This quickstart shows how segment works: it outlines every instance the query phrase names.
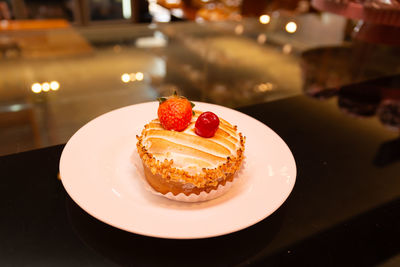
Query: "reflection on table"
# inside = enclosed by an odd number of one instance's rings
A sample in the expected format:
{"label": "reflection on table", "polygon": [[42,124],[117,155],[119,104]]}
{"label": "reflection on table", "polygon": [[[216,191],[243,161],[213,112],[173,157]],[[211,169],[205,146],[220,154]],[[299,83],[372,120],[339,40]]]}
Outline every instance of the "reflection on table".
{"label": "reflection on table", "polygon": [[[9,24],[0,39],[3,58],[0,62],[0,102],[8,103],[18,99],[25,99],[31,104],[38,123],[39,145],[22,145],[25,140],[16,141],[18,149],[2,147],[1,155],[53,144],[65,143],[73,133],[90,120],[106,112],[124,106],[153,100],[162,95],[168,95],[175,89],[192,100],[210,102],[234,108],[257,103],[267,102],[302,94],[303,90],[310,94],[320,90],[398,73],[398,48],[391,46],[365,43],[361,41],[351,41],[348,22],[342,17],[326,13],[312,13],[296,15],[280,12],[255,18],[241,18],[237,20],[214,22],[186,22],[170,24],[114,25],[95,25],[88,27],[72,27],[61,20],[58,28],[42,30],[35,29],[13,30]],[[0,138],[18,130],[11,128],[0,132]],[[47,27],[45,20],[36,27]]]}

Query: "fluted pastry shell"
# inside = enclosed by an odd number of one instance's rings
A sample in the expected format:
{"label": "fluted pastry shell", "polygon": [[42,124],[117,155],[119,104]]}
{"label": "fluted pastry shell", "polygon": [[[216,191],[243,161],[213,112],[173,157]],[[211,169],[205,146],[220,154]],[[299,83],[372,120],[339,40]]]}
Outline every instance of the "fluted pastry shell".
{"label": "fluted pastry shell", "polygon": [[245,139],[241,134],[237,132],[237,127],[220,118],[220,124],[218,129],[214,136],[210,138],[201,137],[196,134],[194,129],[195,121],[202,112],[196,111],[190,124],[184,131],[180,132],[165,130],[160,123],[158,119],[153,120],[145,126],[140,136],[138,136],[137,149],[143,163],[146,178],[150,185],[157,191],[163,194],[171,192],[175,195],[182,193],[186,195],[197,194],[204,192],[208,193],[212,190],[217,189],[219,185],[224,185],[228,181],[232,181],[235,173],[240,167],[243,157]]}

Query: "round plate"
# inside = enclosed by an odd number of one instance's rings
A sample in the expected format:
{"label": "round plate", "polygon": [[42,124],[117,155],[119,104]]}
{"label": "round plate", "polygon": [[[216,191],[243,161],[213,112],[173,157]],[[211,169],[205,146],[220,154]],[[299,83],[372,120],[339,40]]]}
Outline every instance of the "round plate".
{"label": "round plate", "polygon": [[173,201],[149,192],[143,182],[140,160],[136,151],[136,135],[139,135],[144,125],[156,117],[158,102],[151,102],[126,107],[112,111],[96,118],[78,130],[66,144],[60,159],[60,173],[64,187],[73,200],[88,213],[98,219],[115,227],[137,234],[156,237],[181,239],[213,237],[230,233],[246,228],[264,219],[276,210],[287,198],[295,184],[296,174],[296,165],[291,151],[280,137],[267,126],[249,116],[234,110],[221,106],[197,102],[195,110],[212,111],[222,118],[237,126],[239,131],[246,135],[245,160],[231,189],[221,197],[206,202],[188,203]]}

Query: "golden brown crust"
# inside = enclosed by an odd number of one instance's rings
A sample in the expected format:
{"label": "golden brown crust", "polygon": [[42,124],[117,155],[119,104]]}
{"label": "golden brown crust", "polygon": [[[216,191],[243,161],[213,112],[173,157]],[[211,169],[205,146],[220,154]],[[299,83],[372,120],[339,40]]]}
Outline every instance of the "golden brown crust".
{"label": "golden brown crust", "polygon": [[239,146],[236,152],[236,156],[228,156],[225,161],[214,168],[203,168],[200,173],[190,174],[187,171],[174,167],[173,160],[165,160],[162,162],[156,159],[146,148],[143,144],[144,133],[149,126],[149,124],[144,127],[141,136],[137,136],[137,149],[145,170],[146,178],[152,187],[159,192],[164,194],[171,192],[175,195],[182,193],[188,195],[192,193],[199,194],[204,191],[208,193],[213,189],[216,189],[220,184],[225,185],[226,181],[232,181],[235,173],[239,169],[243,159],[245,136],[244,138],[240,132],[238,135],[240,139]]}
{"label": "golden brown crust", "polygon": [[170,192],[174,195],[178,195],[178,194],[182,193],[188,196],[191,194],[199,195],[203,191],[207,193],[218,188],[219,184],[220,185],[224,186],[227,181],[233,181],[234,174],[227,176],[225,180],[221,180],[214,186],[206,186],[201,188],[193,186],[190,186],[186,183],[178,182],[164,179],[160,174],[153,174],[150,170],[150,168],[143,164],[145,176],[149,184],[157,191],[163,194],[166,194]]}

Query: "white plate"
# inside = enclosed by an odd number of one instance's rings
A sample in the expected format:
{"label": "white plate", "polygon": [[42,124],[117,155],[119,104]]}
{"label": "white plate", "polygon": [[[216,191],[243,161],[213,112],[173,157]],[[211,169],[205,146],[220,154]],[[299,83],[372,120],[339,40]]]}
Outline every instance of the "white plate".
{"label": "white plate", "polygon": [[109,112],[91,121],[75,133],[65,146],[60,161],[60,173],[64,187],[73,200],[83,209],[96,218],[115,227],[131,232],[147,236],[182,239],[211,237],[231,233],[248,227],[262,220],[271,214],[286,200],[294,185],[296,177],[296,165],[291,151],[280,137],[265,125],[251,117],[237,111],[220,106],[203,103],[196,103],[196,110],[211,111],[226,120],[238,126],[238,130],[246,136],[245,155],[244,165],[237,180],[229,192],[214,200],[197,203],[188,203],[178,202],[154,195],[144,188],[140,170],[131,161],[131,156],[137,161],[141,159],[136,156],[136,135],[140,133],[144,125],[156,116],[158,102],[151,102],[126,107]]}

